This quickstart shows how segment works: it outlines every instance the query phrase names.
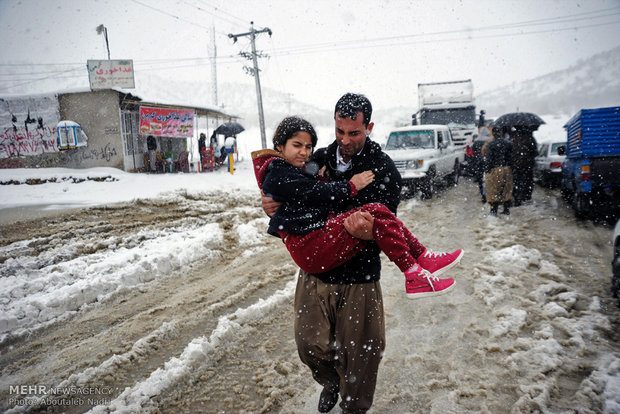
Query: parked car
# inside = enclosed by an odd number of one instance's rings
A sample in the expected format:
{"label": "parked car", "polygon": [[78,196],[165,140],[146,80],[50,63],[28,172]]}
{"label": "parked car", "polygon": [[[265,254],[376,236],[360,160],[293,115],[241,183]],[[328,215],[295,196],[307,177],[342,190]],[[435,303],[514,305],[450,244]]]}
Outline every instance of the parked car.
{"label": "parked car", "polygon": [[560,140],[541,143],[538,146],[538,154],[535,159],[534,178],[538,182],[543,186],[557,186],[561,183],[562,173],[562,164],[566,157],[566,142],[565,138]]}
{"label": "parked car", "polygon": [[618,220],[615,227],[612,238],[613,251],[612,268],[611,285],[611,289],[613,296],[620,299],[620,220]]}
{"label": "parked car", "polygon": [[396,128],[390,132],[385,147],[385,151],[393,160],[402,177],[403,185],[413,194],[420,190],[423,198],[431,198],[435,191],[435,186],[439,180],[445,180],[452,185],[457,185],[460,173],[460,167],[464,157],[464,149],[455,147],[449,127],[443,125],[418,125]]}

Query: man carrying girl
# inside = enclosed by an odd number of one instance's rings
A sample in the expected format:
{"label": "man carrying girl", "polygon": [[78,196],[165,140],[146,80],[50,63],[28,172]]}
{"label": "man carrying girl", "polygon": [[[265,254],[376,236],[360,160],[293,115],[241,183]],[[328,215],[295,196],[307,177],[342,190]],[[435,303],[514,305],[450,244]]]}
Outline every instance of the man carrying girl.
{"label": "man carrying girl", "polygon": [[356,211],[369,212],[374,219],[372,237],[386,255],[405,274],[407,298],[414,299],[442,294],[453,288],[454,279],[441,279],[437,277],[460,262],[464,252],[460,249],[452,253],[434,254],[427,250],[396,216],[385,205],[378,203],[370,203],[341,214],[334,214],[335,207],[356,195],[374,180],[374,172],[368,171],[353,175],[350,181],[337,181],[327,182],[321,179],[316,166],[309,161],[317,141],[317,134],[310,122],[298,117],[287,117],[278,125],[273,138],[274,150],[260,150],[252,153],[258,185],[266,196],[282,203],[270,221],[268,232],[282,239],[296,264],[304,271],[313,274],[327,272],[345,263],[366,246],[367,242],[352,236],[345,230],[344,221]]}

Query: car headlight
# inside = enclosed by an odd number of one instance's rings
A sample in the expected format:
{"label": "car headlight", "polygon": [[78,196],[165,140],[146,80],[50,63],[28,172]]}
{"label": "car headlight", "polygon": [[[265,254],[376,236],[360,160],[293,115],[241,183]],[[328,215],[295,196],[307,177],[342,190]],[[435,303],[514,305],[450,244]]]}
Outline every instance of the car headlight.
{"label": "car headlight", "polygon": [[408,161],[406,166],[408,169],[412,169],[421,168],[423,165],[423,160],[421,159],[417,160],[410,160]]}

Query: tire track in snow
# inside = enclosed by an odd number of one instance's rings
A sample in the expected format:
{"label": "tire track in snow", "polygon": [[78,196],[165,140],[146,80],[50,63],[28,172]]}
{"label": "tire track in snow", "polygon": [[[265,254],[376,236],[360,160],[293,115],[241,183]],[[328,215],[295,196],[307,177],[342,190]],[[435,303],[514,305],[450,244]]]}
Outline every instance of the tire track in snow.
{"label": "tire track in snow", "polygon": [[297,281],[292,279],[283,289],[276,292],[267,299],[261,299],[256,303],[244,309],[239,309],[233,313],[219,318],[217,327],[209,337],[202,337],[196,338],[190,342],[180,356],[169,360],[164,367],[156,370],[146,380],[142,381],[127,389],[107,406],[96,406],[89,413],[100,413],[119,412],[123,413],[154,412],[158,410],[157,404],[152,403],[152,399],[187,376],[194,375],[208,367],[224,353],[229,343],[237,340],[249,331],[249,326],[254,323],[264,323],[263,318],[291,298]]}

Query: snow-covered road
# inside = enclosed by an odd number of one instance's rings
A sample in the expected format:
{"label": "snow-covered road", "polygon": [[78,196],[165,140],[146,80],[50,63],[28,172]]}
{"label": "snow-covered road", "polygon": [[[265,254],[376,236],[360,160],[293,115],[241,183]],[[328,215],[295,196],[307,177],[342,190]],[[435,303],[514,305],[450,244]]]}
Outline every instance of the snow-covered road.
{"label": "snow-covered road", "polygon": [[[68,212],[61,215],[0,225],[0,335],[0,373],[1,410],[10,412],[41,411],[41,402],[49,412],[157,412],[314,413],[320,389],[298,359],[292,333],[292,304],[296,268],[281,243],[265,234],[266,222],[256,191],[212,189],[205,191],[178,191],[135,201]],[[514,209],[511,217],[489,218],[472,182],[463,178],[458,187],[444,189],[430,201],[403,200],[398,215],[431,250],[466,249],[462,264],[449,274],[458,280],[454,292],[437,298],[411,301],[404,297],[404,280],[397,268],[385,259],[382,281],[386,309],[387,347],[381,369],[372,413],[565,413],[620,413],[620,310],[609,296],[610,226],[576,221],[555,190],[536,188],[533,203]]]}

